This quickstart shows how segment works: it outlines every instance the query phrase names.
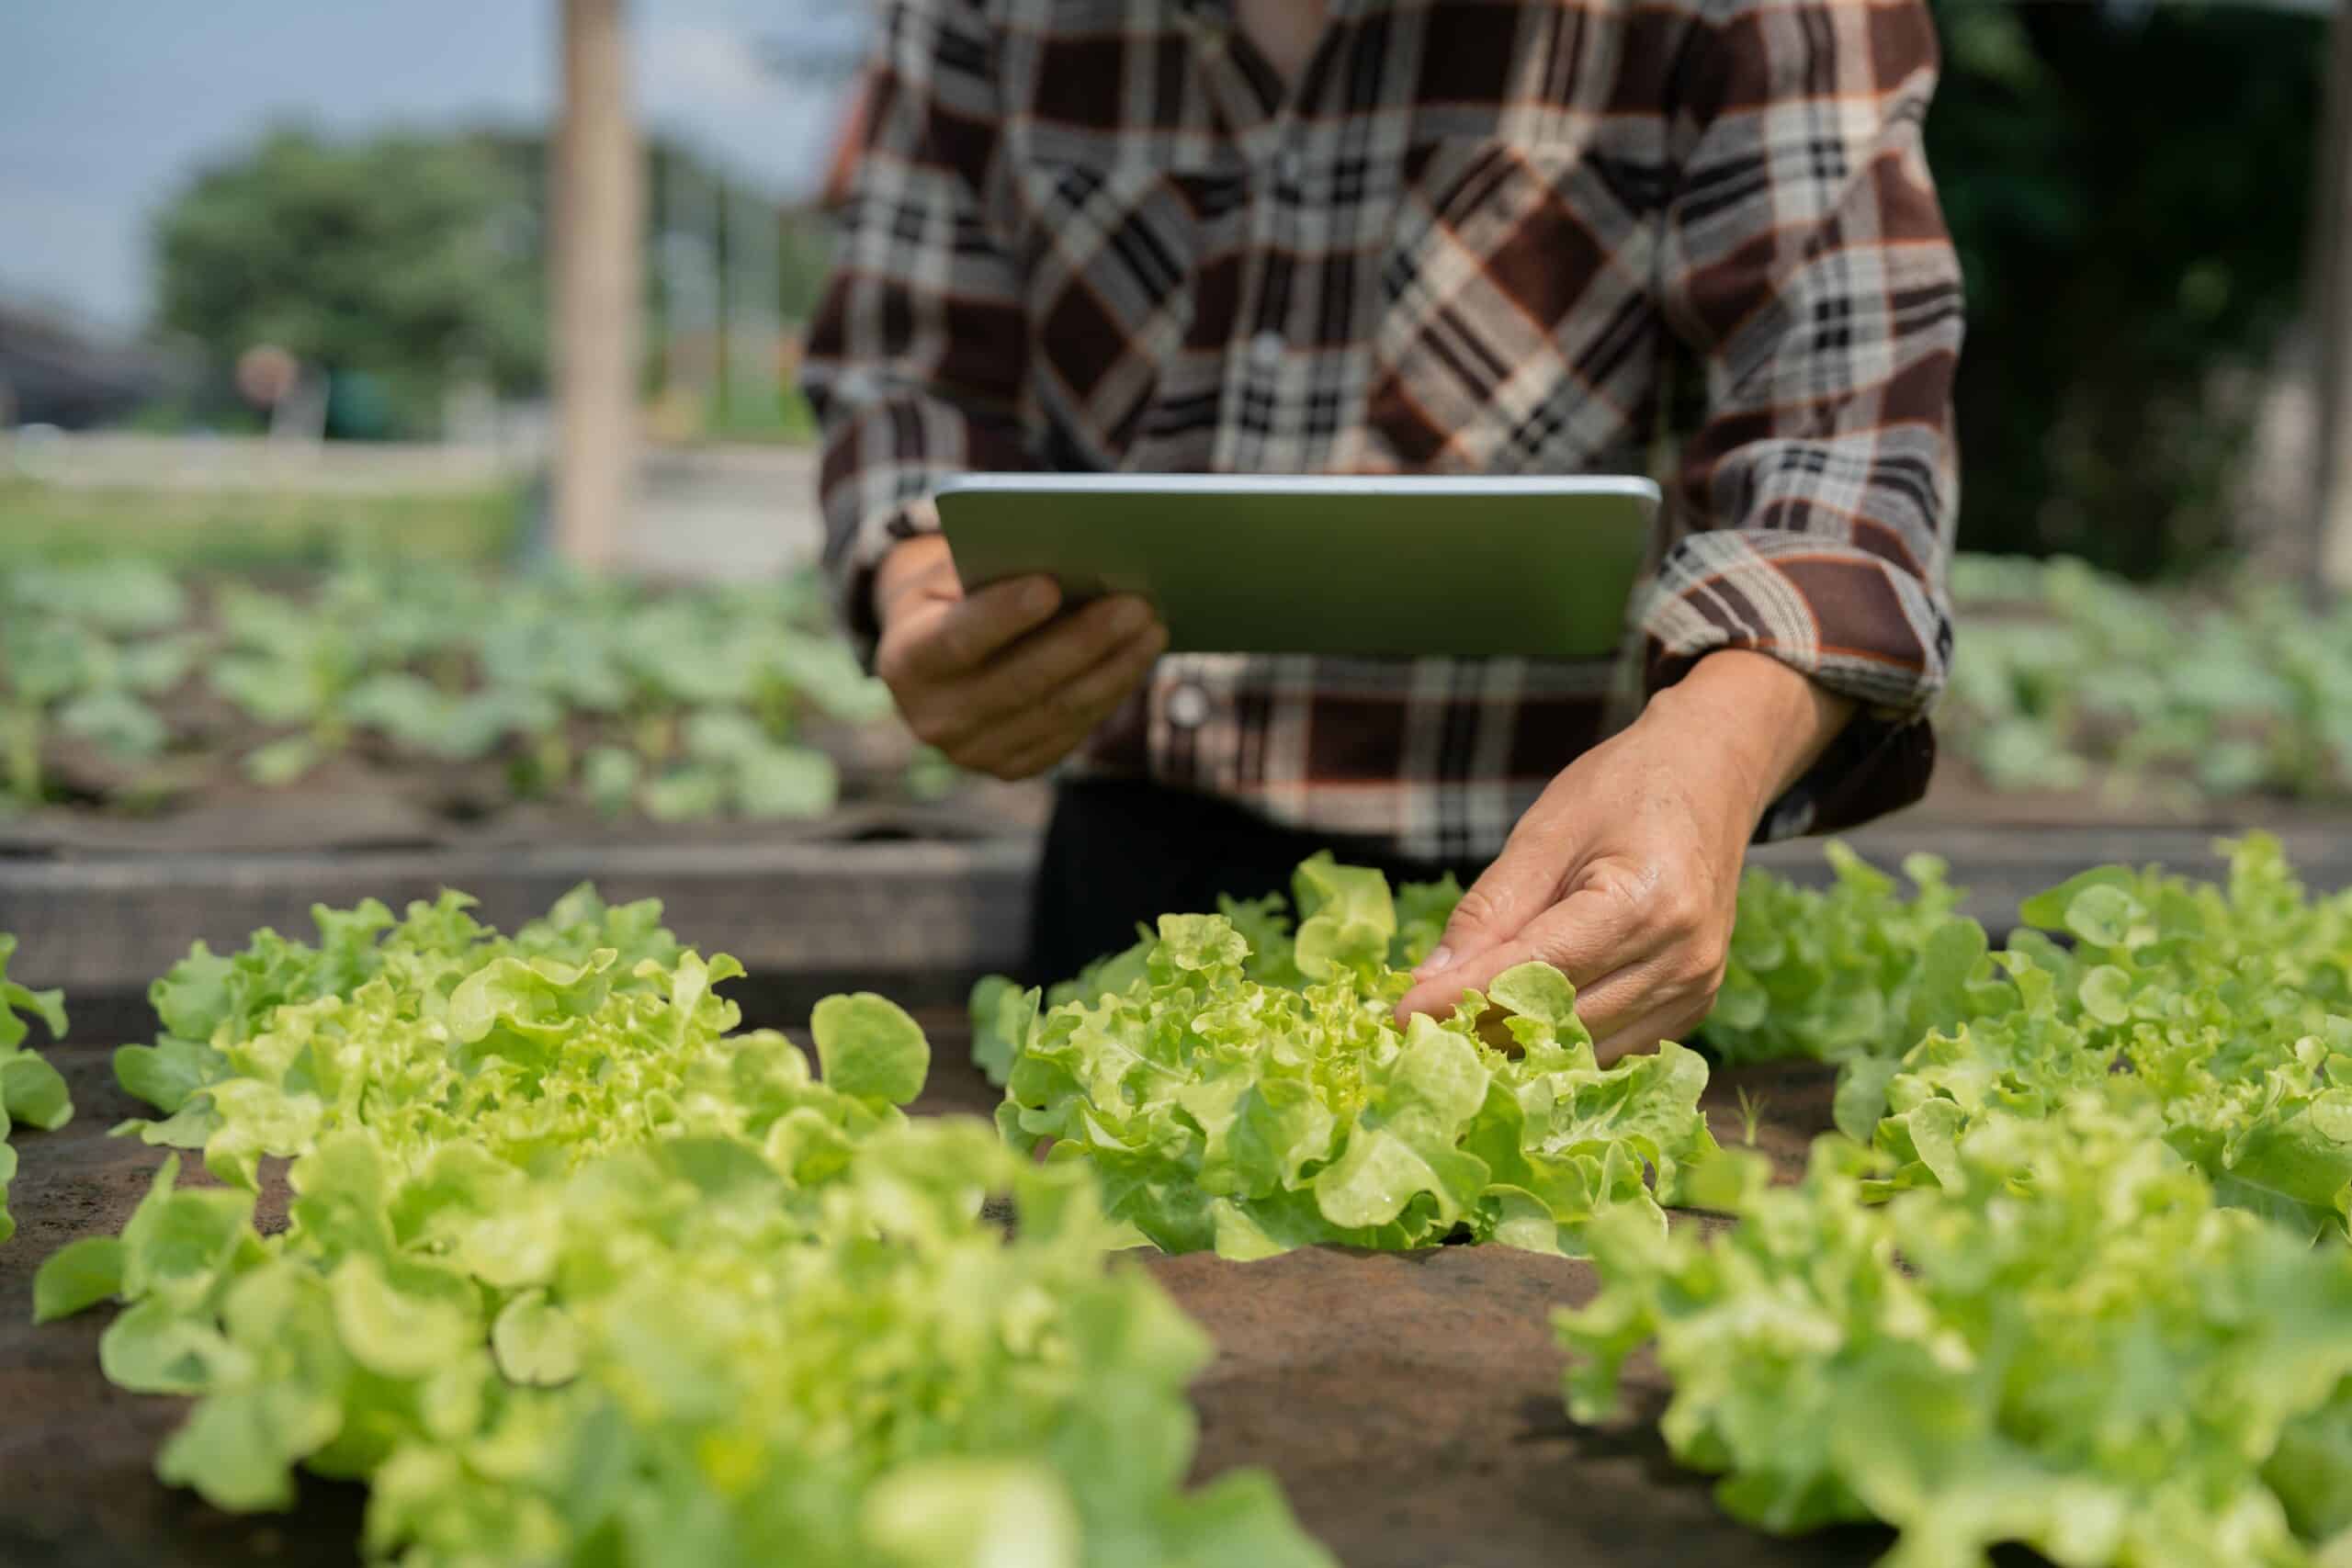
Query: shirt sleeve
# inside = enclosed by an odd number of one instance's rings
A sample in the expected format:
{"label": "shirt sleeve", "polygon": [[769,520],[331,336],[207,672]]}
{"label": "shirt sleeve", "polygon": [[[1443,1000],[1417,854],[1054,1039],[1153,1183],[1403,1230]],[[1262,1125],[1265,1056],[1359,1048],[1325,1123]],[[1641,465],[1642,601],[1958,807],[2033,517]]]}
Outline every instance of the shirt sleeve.
{"label": "shirt sleeve", "polygon": [[876,569],[893,544],[938,526],[933,496],[941,481],[960,471],[1032,468],[1018,409],[1028,340],[1017,272],[985,222],[982,200],[1000,154],[1001,133],[991,29],[978,0],[891,0],[883,7],[881,44],[865,80],[864,130],[840,219],[835,267],[810,327],[802,382],[819,420],[823,445],[820,485],[826,532],[825,560],[845,626],[867,659],[879,634],[871,592]]}
{"label": "shirt sleeve", "polygon": [[1923,795],[1935,753],[1927,715],[1946,677],[1953,634],[1945,582],[1958,501],[1951,389],[1963,327],[1961,277],[1922,150],[1921,130],[1937,73],[1936,35],[1924,0],[1707,0],[1679,73],[1669,141],[1673,185],[1659,236],[1663,313],[1704,368],[1707,418],[1682,452],[1676,505],[1691,530],[1668,549],[1642,615],[1650,690],[1673,682],[1708,651],[1739,648],[1770,654],[1861,707],[1820,764],[1767,813],[1760,837],[1849,827]]}

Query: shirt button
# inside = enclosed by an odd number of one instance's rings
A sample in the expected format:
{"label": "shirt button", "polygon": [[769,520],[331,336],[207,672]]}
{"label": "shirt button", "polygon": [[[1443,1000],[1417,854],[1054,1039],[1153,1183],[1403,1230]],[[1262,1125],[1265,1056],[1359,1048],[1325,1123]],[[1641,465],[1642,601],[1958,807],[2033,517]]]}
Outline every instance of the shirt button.
{"label": "shirt button", "polygon": [[1261,369],[1272,370],[1281,367],[1286,352],[1286,344],[1281,333],[1271,330],[1259,333],[1251,341],[1250,352],[1252,362]]}
{"label": "shirt button", "polygon": [[1285,150],[1277,156],[1274,167],[1279,180],[1287,185],[1296,186],[1299,182],[1302,169],[1301,160],[1295,152]]}
{"label": "shirt button", "polygon": [[1169,722],[1180,729],[1193,729],[1204,723],[1209,716],[1210,705],[1207,694],[1200,686],[1187,682],[1177,686],[1167,698],[1166,713]]}

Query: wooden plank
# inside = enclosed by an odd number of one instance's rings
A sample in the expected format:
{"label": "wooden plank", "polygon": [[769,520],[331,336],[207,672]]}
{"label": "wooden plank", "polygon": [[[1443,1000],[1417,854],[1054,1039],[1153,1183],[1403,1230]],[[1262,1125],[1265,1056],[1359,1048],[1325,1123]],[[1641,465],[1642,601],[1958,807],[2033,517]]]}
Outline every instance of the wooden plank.
{"label": "wooden plank", "polygon": [[635,457],[641,304],[643,170],[630,104],[630,72],[625,0],[560,0],[562,91],[559,133],[553,150],[555,243],[548,258],[557,318],[553,347],[557,425],[552,489],[556,539],[566,561],[598,570],[612,564],[630,502]]}

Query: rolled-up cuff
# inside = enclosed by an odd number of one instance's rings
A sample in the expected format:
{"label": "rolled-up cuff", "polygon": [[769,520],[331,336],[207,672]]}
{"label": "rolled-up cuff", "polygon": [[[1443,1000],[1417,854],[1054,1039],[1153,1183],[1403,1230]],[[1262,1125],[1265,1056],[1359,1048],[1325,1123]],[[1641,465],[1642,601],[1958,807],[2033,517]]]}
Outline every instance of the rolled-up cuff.
{"label": "rolled-up cuff", "polygon": [[1753,838],[1758,842],[1848,830],[1917,802],[1927,792],[1938,752],[1933,725],[1924,717],[1896,722],[1867,710],[1857,714],[1812,769],[1766,810]]}
{"label": "rolled-up cuff", "polygon": [[1914,573],[1862,548],[1793,534],[1718,529],[1681,540],[1663,565],[1642,615],[1647,690],[1653,693],[1678,681],[1706,654],[1728,649],[1768,653],[1860,709],[1813,769],[1767,810],[1758,829],[1759,840],[1848,829],[1917,801],[1925,793],[1937,750],[1927,715],[1946,679],[1952,642],[1951,620],[1940,599]]}

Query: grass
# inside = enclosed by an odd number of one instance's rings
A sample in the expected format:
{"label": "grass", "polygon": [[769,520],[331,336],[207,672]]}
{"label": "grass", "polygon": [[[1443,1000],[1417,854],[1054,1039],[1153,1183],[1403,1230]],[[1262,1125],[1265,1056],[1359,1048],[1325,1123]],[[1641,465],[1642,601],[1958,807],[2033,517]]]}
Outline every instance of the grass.
{"label": "grass", "polygon": [[1751,1148],[1755,1146],[1762,1120],[1770,1100],[1762,1095],[1752,1097],[1744,1086],[1736,1089],[1736,1096],[1743,1126],[1743,1138],[1745,1145]]}
{"label": "grass", "polygon": [[22,479],[0,479],[0,565],[134,555],[171,567],[226,570],[322,565],[356,555],[480,564],[506,557],[521,536],[528,511],[526,488],[516,483],[435,494],[352,495],[259,491],[198,491],[62,487]]}

